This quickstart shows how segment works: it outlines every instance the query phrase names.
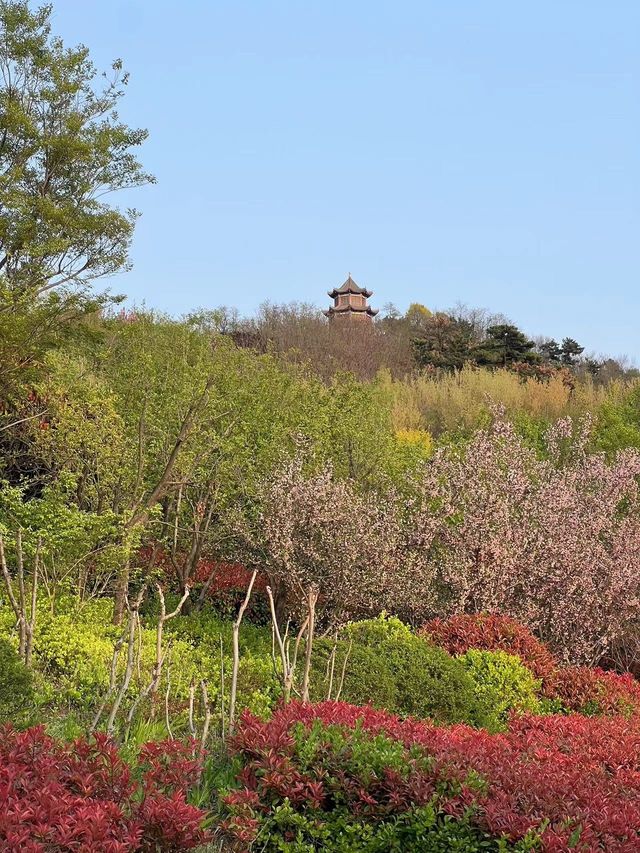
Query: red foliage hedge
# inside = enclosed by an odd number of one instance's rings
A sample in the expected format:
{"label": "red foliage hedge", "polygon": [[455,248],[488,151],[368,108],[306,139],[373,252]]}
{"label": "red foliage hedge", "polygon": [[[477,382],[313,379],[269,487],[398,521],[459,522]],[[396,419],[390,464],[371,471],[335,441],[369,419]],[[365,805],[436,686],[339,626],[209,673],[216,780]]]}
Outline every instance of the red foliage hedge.
{"label": "red foliage hedge", "polygon": [[174,741],[148,744],[142,748],[133,774],[108,737],[98,734],[89,740],[79,740],[72,744],[61,743],[46,735],[42,726],[21,732],[5,727],[0,730],[0,849],[5,853],[33,853],[73,851],[80,853],[180,853],[204,843],[208,836],[202,828],[204,813],[186,802],[187,788],[197,780],[200,766],[192,757],[192,746]]}
{"label": "red foliage hedge", "polygon": [[[585,853],[636,853],[640,848],[640,720],[636,717],[535,716],[514,718],[506,734],[491,734],[460,725],[443,729],[415,719],[402,720],[383,711],[329,701],[315,706],[292,703],[279,709],[267,723],[245,714],[234,742],[245,763],[239,778],[240,787],[227,801],[234,818],[227,824],[238,841],[249,843],[267,809],[288,798],[298,809],[330,808],[331,800],[324,771],[298,754],[292,728],[300,723],[309,728],[315,721],[352,729],[358,724],[371,735],[384,734],[409,748],[417,746],[433,759],[433,763],[416,763],[407,752],[409,776],[401,779],[392,772],[371,773],[368,785],[343,773],[341,783],[358,808],[384,809],[387,814],[405,811],[409,804],[428,803],[437,785],[458,781],[457,793],[449,796],[440,807],[455,817],[472,806],[476,825],[496,838],[504,836],[514,842],[524,837],[529,830],[539,830],[542,852],[553,853],[575,849]],[[485,784],[471,784],[469,774],[472,770]]]}
{"label": "red foliage hedge", "polygon": [[470,649],[499,650],[518,656],[536,677],[546,682],[551,678],[557,666],[557,662],[548,647],[535,637],[529,629],[511,617],[497,614],[463,614],[444,619],[436,618],[427,623],[417,632],[454,655],[464,654]]}
{"label": "red foliage hedge", "polygon": [[620,714],[627,715],[635,711],[640,711],[640,685],[631,674],[622,675],[596,668],[574,666],[562,668],[556,671],[546,692],[549,697],[559,700],[565,710],[580,713],[613,715]]}

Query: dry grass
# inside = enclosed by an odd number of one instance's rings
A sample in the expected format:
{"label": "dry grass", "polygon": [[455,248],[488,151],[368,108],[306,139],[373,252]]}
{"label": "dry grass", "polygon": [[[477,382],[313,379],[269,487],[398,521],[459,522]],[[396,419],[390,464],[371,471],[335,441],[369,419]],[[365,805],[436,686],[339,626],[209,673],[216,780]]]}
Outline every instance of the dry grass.
{"label": "dry grass", "polygon": [[637,380],[630,383],[613,382],[606,386],[595,385],[589,377],[579,381],[573,389],[559,375],[544,383],[531,378],[525,380],[506,370],[491,371],[468,366],[457,373],[418,377],[402,381],[385,378],[393,396],[393,419],[395,430],[426,429],[436,437],[446,431],[475,429],[482,421],[491,401],[503,405],[508,415],[524,412],[534,418],[551,421],[566,415],[578,417],[587,412],[596,413],[605,401],[619,401]]}

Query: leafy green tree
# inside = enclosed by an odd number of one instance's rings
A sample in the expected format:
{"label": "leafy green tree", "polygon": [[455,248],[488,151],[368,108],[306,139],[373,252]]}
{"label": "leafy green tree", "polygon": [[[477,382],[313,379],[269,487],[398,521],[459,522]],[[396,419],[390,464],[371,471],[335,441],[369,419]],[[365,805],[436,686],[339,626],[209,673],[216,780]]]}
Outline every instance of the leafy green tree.
{"label": "leafy green tree", "polygon": [[[113,74],[100,83],[86,47],[65,48],[61,40],[51,35],[51,5],[32,12],[26,0],[1,0],[0,5],[0,264],[0,398],[6,401],[22,400],[21,384],[32,381],[43,366],[44,354],[84,325],[80,322],[107,302],[107,296],[94,296],[88,287],[93,280],[127,269],[129,245],[138,213],[134,210],[121,211],[104,200],[111,193],[151,181],[132,152],[146,139],[147,131],[131,129],[119,119],[116,108],[128,79],[119,61],[113,63]],[[11,424],[12,412],[7,411],[6,420]]]}

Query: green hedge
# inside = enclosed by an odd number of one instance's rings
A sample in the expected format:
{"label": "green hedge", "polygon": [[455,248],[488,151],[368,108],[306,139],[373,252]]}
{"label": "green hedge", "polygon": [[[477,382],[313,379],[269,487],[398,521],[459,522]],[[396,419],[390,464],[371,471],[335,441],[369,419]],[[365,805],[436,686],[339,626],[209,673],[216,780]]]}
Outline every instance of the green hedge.
{"label": "green hedge", "polygon": [[8,640],[0,638],[0,723],[10,722],[16,726],[29,723],[34,707],[34,697],[32,677],[31,673],[22,662],[16,650]]}
{"label": "green hedge", "polygon": [[336,698],[344,669],[344,682],[338,698],[353,704],[370,704],[396,713],[430,718],[439,723],[466,722],[477,725],[484,724],[486,714],[476,695],[477,687],[464,665],[439,648],[414,635],[399,619],[382,617],[350,624],[337,641],[321,640],[315,645],[312,672],[312,697],[316,702],[327,697],[330,678],[330,658],[335,644],[335,657],[332,698]]}
{"label": "green hedge", "polygon": [[458,658],[474,682],[476,698],[485,715],[484,726],[493,730],[498,730],[504,727],[510,712],[515,711],[540,713],[540,706],[537,696],[541,684],[517,656],[501,651],[490,651],[471,649]]}

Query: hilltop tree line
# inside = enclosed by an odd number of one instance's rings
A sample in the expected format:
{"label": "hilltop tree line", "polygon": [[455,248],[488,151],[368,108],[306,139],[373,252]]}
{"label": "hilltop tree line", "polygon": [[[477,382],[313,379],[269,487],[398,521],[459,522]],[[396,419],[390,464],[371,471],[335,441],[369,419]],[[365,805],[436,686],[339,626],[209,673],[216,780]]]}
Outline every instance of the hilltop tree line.
{"label": "hilltop tree line", "polygon": [[635,371],[619,360],[585,355],[585,347],[568,335],[559,342],[552,338],[532,339],[504,316],[481,309],[459,306],[449,311],[432,312],[423,305],[414,302],[403,315],[393,304],[386,305],[381,317],[372,324],[350,323],[347,328],[339,323],[330,324],[319,309],[304,303],[277,305],[266,303],[251,317],[240,317],[235,308],[223,307],[204,313],[211,328],[232,338],[238,346],[279,354],[294,362],[307,364],[327,380],[341,370],[349,370],[361,379],[371,379],[383,368],[398,378],[425,371],[455,372],[469,365],[490,369],[507,368],[521,375],[546,380],[559,371],[576,375],[588,375],[605,384],[612,379],[635,375]]}

